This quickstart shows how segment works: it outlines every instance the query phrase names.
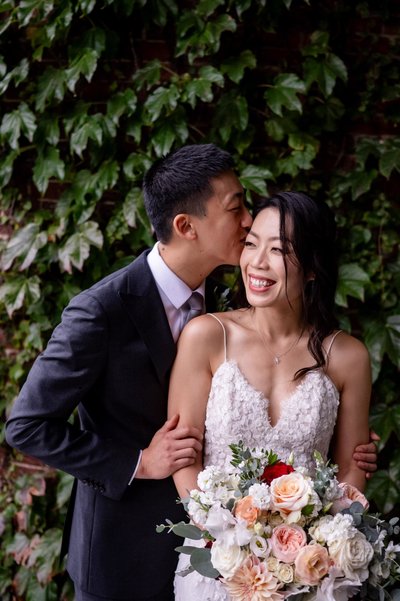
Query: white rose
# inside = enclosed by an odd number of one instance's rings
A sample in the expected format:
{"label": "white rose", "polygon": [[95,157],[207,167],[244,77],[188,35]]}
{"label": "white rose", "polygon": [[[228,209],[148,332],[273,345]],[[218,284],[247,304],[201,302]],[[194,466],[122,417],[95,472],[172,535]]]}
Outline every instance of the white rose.
{"label": "white rose", "polygon": [[293,582],[294,578],[294,572],[293,568],[290,564],[280,563],[278,569],[276,573],[277,578],[283,583],[287,584]]}
{"label": "white rose", "polygon": [[233,516],[230,511],[224,508],[219,505],[215,505],[210,508],[205,524],[206,528],[214,538],[218,538],[219,535],[236,524],[235,518]]}
{"label": "white rose", "polygon": [[269,572],[275,573],[278,569],[280,564],[278,560],[274,557],[273,556],[269,556],[266,561],[267,567]]}
{"label": "white rose", "polygon": [[351,538],[335,540],[329,547],[330,554],[336,566],[342,570],[347,578],[354,579],[358,577],[362,582],[368,578],[368,566],[372,559],[374,554],[373,547],[367,540],[363,533],[357,531]]}
{"label": "white rose", "polygon": [[215,541],[211,548],[211,560],[213,565],[220,573],[225,578],[231,578],[247,557],[247,553],[241,549],[239,545],[224,546]]}

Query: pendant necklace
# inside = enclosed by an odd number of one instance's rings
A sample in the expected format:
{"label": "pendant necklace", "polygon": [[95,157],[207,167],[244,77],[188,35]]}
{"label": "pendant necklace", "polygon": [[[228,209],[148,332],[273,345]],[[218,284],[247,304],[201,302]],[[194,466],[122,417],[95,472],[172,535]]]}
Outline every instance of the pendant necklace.
{"label": "pendant necklace", "polygon": [[281,363],[281,359],[297,346],[302,336],[303,332],[301,330],[300,334],[289,347],[288,349],[281,353],[273,353],[268,346],[260,329],[257,328],[257,332],[262,342],[264,347],[271,355],[273,357],[274,365],[277,366]]}

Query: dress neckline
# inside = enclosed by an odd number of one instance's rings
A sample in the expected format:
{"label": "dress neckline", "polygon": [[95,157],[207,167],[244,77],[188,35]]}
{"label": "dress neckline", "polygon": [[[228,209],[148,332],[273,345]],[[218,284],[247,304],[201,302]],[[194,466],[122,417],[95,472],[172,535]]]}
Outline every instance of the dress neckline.
{"label": "dress neckline", "polygon": [[232,359],[226,359],[221,363],[213,374],[213,378],[215,378],[225,365],[233,366],[239,376],[249,389],[256,393],[261,401],[266,403],[267,407],[267,417],[270,428],[276,430],[286,415],[284,415],[283,407],[289,403],[302,389],[310,377],[317,376],[324,379],[332,389],[337,399],[339,399],[340,394],[332,379],[325,373],[321,367],[314,370],[307,372],[301,380],[289,394],[285,398],[280,401],[280,414],[278,419],[275,424],[272,424],[268,409],[271,400],[260,390],[254,387],[249,381],[239,366],[236,360]]}

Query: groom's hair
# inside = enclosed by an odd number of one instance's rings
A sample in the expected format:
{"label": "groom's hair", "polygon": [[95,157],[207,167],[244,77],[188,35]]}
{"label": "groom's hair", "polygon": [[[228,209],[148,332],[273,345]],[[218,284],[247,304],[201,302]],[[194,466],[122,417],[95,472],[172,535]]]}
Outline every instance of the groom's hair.
{"label": "groom's hair", "polygon": [[158,239],[164,243],[168,243],[172,235],[172,225],[174,217],[182,212],[197,216],[205,216],[207,211],[207,201],[213,193],[211,179],[233,170],[234,164],[232,156],[227,152],[212,144],[197,144],[184,146],[179,149],[156,161],[144,176],[143,189],[145,208]]}

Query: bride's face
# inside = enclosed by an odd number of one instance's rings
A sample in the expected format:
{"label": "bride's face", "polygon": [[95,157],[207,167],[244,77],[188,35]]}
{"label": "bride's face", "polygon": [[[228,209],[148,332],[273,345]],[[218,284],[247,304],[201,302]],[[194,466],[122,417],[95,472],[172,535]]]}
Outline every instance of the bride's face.
{"label": "bride's face", "polygon": [[255,219],[246,240],[240,263],[247,299],[252,306],[281,306],[285,308],[289,307],[301,310],[301,303],[304,281],[303,272],[291,247],[290,240],[290,223],[287,228],[289,237],[286,256],[284,253],[283,246],[280,236],[280,218],[279,209],[268,207],[260,212]]}

